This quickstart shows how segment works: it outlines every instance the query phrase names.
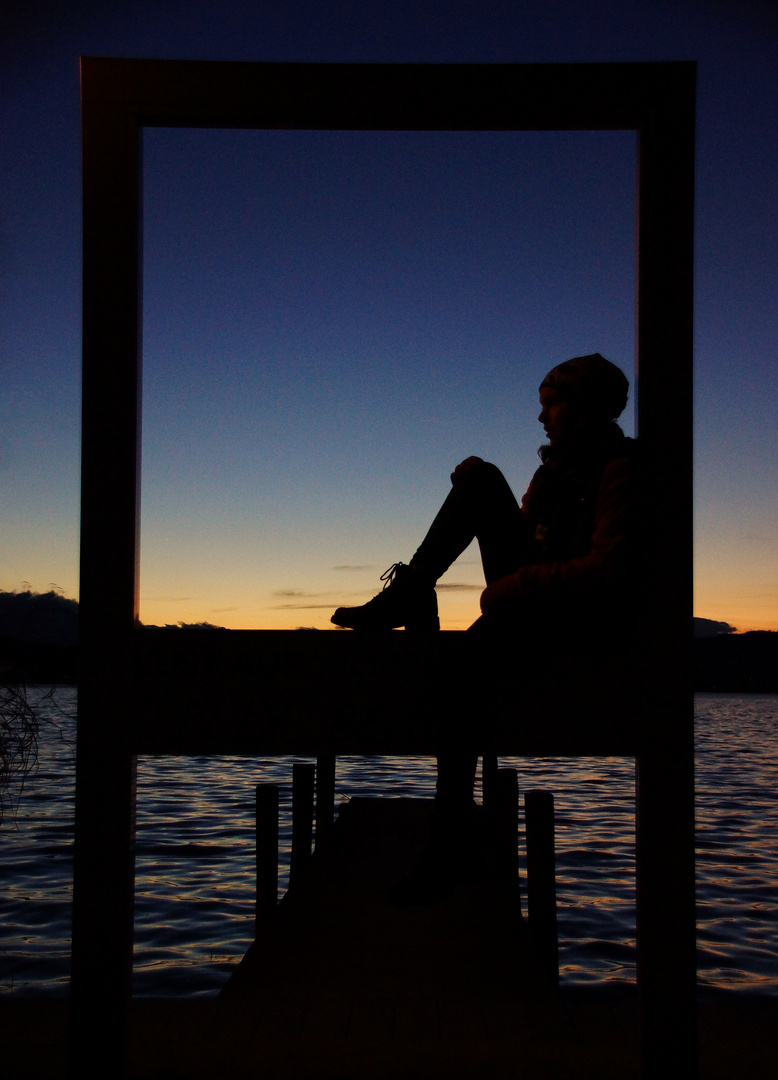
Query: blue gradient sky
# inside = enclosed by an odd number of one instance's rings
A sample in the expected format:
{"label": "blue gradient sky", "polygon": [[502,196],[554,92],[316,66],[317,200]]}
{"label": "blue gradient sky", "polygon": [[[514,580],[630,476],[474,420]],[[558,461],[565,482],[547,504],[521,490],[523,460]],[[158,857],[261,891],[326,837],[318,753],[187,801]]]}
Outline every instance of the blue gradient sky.
{"label": "blue gradient sky", "polygon": [[[147,622],[210,621],[230,626],[326,625],[334,605],[369,598],[385,566],[411,555],[459,459],[473,452],[498,462],[520,495],[537,463],[536,387],[547,367],[570,355],[598,350],[631,372],[633,359],[634,137],[627,133],[469,134],[154,131],[145,133],[144,426],[141,617]],[[162,3],[57,4],[9,5],[0,16],[4,199],[0,221],[0,363],[2,372],[0,470],[4,521],[0,589],[60,587],[77,597],[80,296],[78,54],[297,61],[523,62],[696,59],[699,65],[696,330],[697,399],[696,614],[750,628],[776,628],[776,369],[778,21],[768,5],[717,3],[396,4],[380,13],[363,4]],[[444,578],[441,605],[445,626],[465,626],[476,616],[480,573],[472,550]]]}

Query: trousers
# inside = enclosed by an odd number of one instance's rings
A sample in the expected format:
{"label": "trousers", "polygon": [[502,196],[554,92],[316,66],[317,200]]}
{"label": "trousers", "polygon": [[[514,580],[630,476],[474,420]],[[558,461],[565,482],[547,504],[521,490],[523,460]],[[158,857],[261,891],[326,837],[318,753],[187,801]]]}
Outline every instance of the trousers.
{"label": "trousers", "polygon": [[[485,580],[489,584],[517,570],[530,559],[532,529],[502,473],[494,464],[482,461],[452,476],[452,488],[410,562],[435,582],[475,538],[478,542]],[[458,733],[454,729],[439,750],[436,801],[438,810],[442,815],[455,817],[472,809],[473,790],[478,756],[458,746]],[[505,632],[505,627],[482,615],[469,629],[479,635]]]}
{"label": "trousers", "polygon": [[410,562],[437,581],[474,539],[478,541],[485,581],[489,584],[517,570],[530,556],[531,528],[502,472],[491,463],[481,462],[465,470],[460,478],[455,472],[452,477],[452,488]]}

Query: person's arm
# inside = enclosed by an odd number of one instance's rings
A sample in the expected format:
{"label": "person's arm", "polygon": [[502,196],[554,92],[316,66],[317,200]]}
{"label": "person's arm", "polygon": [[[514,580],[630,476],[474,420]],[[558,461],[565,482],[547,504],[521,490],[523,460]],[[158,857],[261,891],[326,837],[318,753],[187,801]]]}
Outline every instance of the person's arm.
{"label": "person's arm", "polygon": [[630,458],[618,458],[606,466],[597,496],[594,526],[590,550],[586,555],[572,559],[526,566],[488,586],[481,595],[481,609],[484,614],[498,613],[520,601],[554,600],[595,595],[599,590],[615,586],[625,578],[635,559],[635,466]]}

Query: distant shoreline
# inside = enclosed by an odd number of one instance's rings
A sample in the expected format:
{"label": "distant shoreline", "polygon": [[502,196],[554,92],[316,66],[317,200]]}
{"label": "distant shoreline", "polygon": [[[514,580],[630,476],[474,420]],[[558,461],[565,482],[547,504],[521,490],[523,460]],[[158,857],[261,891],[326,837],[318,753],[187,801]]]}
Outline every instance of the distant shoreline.
{"label": "distant shoreline", "polygon": [[740,634],[730,634],[694,639],[695,670],[694,675],[694,691],[753,693],[778,693],[778,631],[751,631]]}

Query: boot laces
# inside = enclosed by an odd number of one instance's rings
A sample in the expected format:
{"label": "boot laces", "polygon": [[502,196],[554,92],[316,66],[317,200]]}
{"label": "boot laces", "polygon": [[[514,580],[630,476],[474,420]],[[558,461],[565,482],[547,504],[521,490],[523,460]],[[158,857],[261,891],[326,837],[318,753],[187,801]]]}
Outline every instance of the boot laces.
{"label": "boot laces", "polygon": [[401,561],[392,565],[385,573],[381,575],[380,580],[384,582],[383,590],[387,589],[392,583],[398,570],[405,565]]}

